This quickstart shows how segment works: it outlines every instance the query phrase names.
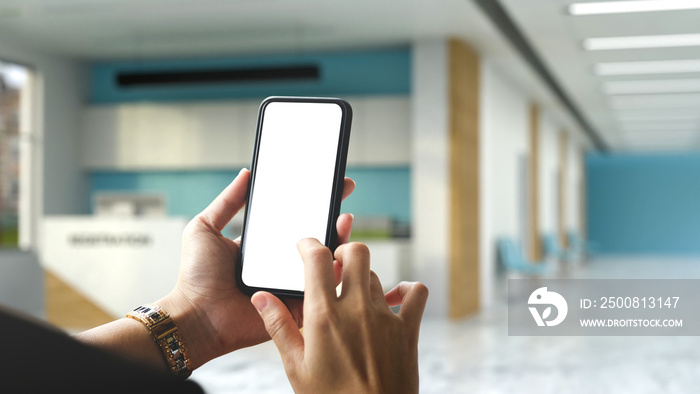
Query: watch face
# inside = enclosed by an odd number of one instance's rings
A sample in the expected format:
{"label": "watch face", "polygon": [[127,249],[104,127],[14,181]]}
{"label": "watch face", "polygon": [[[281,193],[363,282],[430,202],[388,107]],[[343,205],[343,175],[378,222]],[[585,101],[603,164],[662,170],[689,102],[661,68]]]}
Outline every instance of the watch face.
{"label": "watch face", "polygon": [[148,306],[144,306],[142,305],[133,310],[135,312],[140,313],[144,315],[148,319],[151,321],[151,324],[157,324],[165,318],[160,312],[160,310],[156,308],[152,308]]}

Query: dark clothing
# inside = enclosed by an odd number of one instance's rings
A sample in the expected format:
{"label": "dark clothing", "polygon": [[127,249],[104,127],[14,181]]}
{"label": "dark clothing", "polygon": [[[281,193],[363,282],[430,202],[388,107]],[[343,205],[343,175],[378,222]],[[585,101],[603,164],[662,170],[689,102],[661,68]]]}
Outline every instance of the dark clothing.
{"label": "dark clothing", "polygon": [[194,382],[181,380],[159,371],[133,363],[103,350],[84,345],[65,334],[38,322],[33,322],[0,308],[0,393],[198,393],[203,393],[202,389]]}

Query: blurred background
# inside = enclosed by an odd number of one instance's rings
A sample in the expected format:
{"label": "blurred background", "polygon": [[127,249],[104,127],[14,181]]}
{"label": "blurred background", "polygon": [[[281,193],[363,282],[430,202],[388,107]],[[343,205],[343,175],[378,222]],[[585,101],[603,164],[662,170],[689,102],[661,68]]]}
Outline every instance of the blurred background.
{"label": "blurred background", "polygon": [[[347,173],[358,185],[341,209],[356,216],[352,239],[370,245],[373,267],[387,289],[401,280],[422,280],[431,290],[420,342],[421,391],[426,393],[499,392],[695,392],[700,384],[700,342],[692,337],[508,337],[506,278],[700,278],[700,1],[440,0],[425,1],[177,0],[4,0],[0,4],[0,304],[44,319],[72,333],[118,318],[137,305],[158,299],[169,291],[177,279],[181,230],[250,162],[259,102],[269,95],[334,96],[349,100],[354,112]],[[192,375],[209,392],[291,392],[274,346],[268,343],[214,360]],[[233,239],[241,233],[240,216],[224,232]]]}

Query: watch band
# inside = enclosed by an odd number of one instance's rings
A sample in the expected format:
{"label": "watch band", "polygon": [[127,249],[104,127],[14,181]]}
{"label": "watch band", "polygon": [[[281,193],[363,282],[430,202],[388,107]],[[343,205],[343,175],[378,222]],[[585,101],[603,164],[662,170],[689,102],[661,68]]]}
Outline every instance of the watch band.
{"label": "watch band", "polygon": [[184,379],[190,376],[192,372],[190,357],[186,347],[182,340],[180,333],[175,323],[167,312],[163,311],[159,306],[151,304],[146,304],[136,308],[125,316],[141,322],[147,327],[157,345],[159,346],[172,374]]}

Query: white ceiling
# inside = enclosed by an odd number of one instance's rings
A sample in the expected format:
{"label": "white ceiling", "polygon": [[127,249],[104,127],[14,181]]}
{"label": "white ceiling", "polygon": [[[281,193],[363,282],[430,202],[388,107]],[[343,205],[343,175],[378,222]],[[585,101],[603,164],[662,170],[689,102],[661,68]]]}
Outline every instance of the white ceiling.
{"label": "white ceiling", "polygon": [[553,103],[551,97],[527,66],[471,0],[198,0],[0,0],[0,39],[45,52],[86,60],[131,59],[265,53],[282,53],[407,45],[418,40],[427,40],[452,36],[466,39],[482,54],[503,65],[503,69],[529,93],[541,102]]}
{"label": "white ceiling", "polygon": [[[534,74],[520,59],[510,46],[471,0],[354,0],[302,1],[296,0],[4,0],[0,4],[0,38],[39,50],[89,60],[220,55],[241,53],[294,52],[329,49],[375,47],[406,44],[418,40],[449,36],[465,38],[538,101],[563,111]],[[700,148],[700,119],[695,114],[700,112],[700,92],[677,95],[605,95],[602,90],[606,81],[677,78],[698,79],[700,74],[596,77],[593,73],[593,65],[598,62],[675,59],[700,59],[700,47],[587,52],[582,49],[583,38],[596,37],[700,32],[700,10],[573,17],[564,12],[568,0],[500,0],[523,31],[565,90],[610,145],[619,149],[646,149],[650,143],[654,149]],[[658,105],[673,106],[676,131],[667,131],[663,124],[667,115]],[[658,130],[651,126],[639,131],[634,117],[654,115]],[[644,109],[613,110],[640,105],[648,107]],[[562,122],[572,124],[567,115],[559,115]],[[694,122],[695,130],[686,130]]]}
{"label": "white ceiling", "polygon": [[131,58],[216,54],[241,52],[300,51],[314,49],[378,46],[406,44],[416,38],[442,37],[446,34],[474,35],[478,25],[487,23],[477,18],[472,3],[463,0],[411,1],[359,1],[244,0],[5,0],[0,3],[0,33],[3,38],[11,39],[49,51],[90,59]]}
{"label": "white ceiling", "polygon": [[[700,150],[700,91],[690,80],[682,83],[688,92],[677,94],[604,94],[606,90],[610,92],[621,91],[619,87],[636,85],[642,91],[642,84],[618,83],[624,81],[700,79],[700,73],[621,75],[600,77],[594,74],[594,64],[602,62],[617,62],[700,59],[700,46],[691,47],[590,51],[583,50],[582,42],[585,38],[700,33],[700,10],[693,10],[586,16],[572,16],[567,14],[565,7],[575,1],[559,0],[501,0],[505,7],[536,49],[556,78],[611,146],[623,150]],[[647,82],[643,86],[654,86],[655,82]]]}

